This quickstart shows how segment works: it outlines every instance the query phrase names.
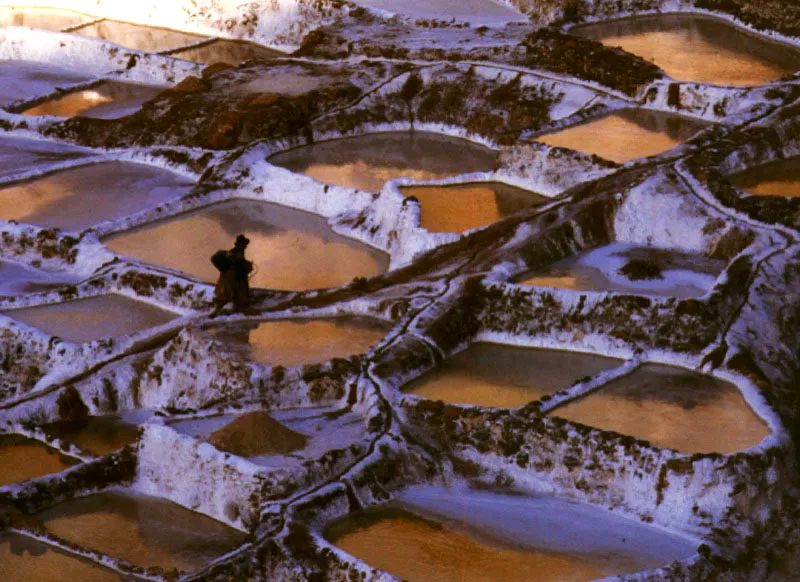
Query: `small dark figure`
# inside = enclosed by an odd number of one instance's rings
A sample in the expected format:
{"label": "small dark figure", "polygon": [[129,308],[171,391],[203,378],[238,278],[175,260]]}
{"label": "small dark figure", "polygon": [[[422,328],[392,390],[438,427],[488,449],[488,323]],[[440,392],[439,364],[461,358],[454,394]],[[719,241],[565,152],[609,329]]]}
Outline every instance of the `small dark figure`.
{"label": "small dark figure", "polygon": [[228,302],[233,302],[235,311],[244,312],[250,308],[250,299],[249,276],[253,269],[253,263],[245,258],[245,251],[250,241],[245,235],[239,233],[235,240],[234,246],[231,250],[218,252],[212,258],[212,262],[221,272],[215,288],[215,309],[211,316],[217,315]]}

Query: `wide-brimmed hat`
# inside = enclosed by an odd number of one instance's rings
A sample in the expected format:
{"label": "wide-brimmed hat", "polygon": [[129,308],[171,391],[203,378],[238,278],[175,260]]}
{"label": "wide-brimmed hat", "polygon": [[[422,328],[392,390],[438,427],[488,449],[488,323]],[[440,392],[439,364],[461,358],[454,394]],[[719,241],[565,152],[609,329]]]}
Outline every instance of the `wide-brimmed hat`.
{"label": "wide-brimmed hat", "polygon": [[238,234],[235,240],[235,246],[246,246],[250,243],[250,239],[248,238],[243,234]]}

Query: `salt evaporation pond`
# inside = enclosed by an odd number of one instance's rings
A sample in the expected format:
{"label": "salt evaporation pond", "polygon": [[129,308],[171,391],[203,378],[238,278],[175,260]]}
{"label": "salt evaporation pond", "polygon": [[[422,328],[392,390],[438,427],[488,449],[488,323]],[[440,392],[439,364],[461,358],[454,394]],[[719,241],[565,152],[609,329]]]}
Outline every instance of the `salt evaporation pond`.
{"label": "salt evaporation pond", "polygon": [[370,277],[387,270],[389,261],[386,254],[334,233],[323,217],[275,204],[253,201],[228,201],[128,232],[109,237],[106,242],[113,251],[148,262],[179,270],[209,282],[216,282],[219,274],[208,259],[219,249],[230,249],[237,233],[243,232],[251,241],[246,254],[255,264],[256,270],[250,281],[251,286],[295,290],[338,286],[356,277]]}
{"label": "salt evaporation pond", "polygon": [[[639,247],[624,243],[613,243],[566,258],[522,277],[517,283],[523,285],[561,288],[582,291],[611,291],[683,298],[698,297],[703,295],[711,288],[726,265],[725,261],[706,257],[698,254],[686,254],[648,247]],[[646,265],[654,268],[661,273],[628,275],[619,271],[629,265]],[[648,275],[655,278],[636,278]]]}
{"label": "salt evaporation pond", "polygon": [[36,540],[14,533],[0,534],[0,580],[7,582],[57,582],[83,580],[95,582],[117,582],[121,579],[118,573],[101,567],[94,563],[72,556]]}
{"label": "salt evaporation pond", "polygon": [[465,350],[445,360],[438,366],[404,387],[404,391],[432,400],[441,400],[445,402],[497,407],[517,407],[568,387],[577,381],[623,364],[621,360],[580,353],[555,350],[523,348],[485,343],[475,343]]}
{"label": "salt evaporation pond", "polygon": [[386,181],[402,177],[423,181],[435,180],[467,173],[491,171],[495,169],[497,152],[465,140],[421,132],[399,132],[395,133],[379,133],[317,143],[274,155],[270,159],[271,163],[308,176],[318,181],[371,192],[379,192]]}
{"label": "salt evaporation pond", "polygon": [[65,163],[92,154],[89,150],[73,146],[42,140],[2,136],[0,140],[0,180],[8,180],[26,171],[34,171],[45,172]]}
{"label": "salt evaporation pond", "polygon": [[417,19],[435,19],[447,21],[455,20],[461,22],[469,22],[476,25],[500,25],[512,22],[523,22],[527,21],[526,17],[518,11],[507,5],[489,0],[429,0],[422,2],[415,0],[357,0],[356,4],[363,6]]}
{"label": "salt evaporation pond", "polygon": [[438,580],[480,581],[495,580],[506,582],[536,580],[583,581],[653,569],[671,562],[688,558],[695,554],[697,541],[622,517],[605,510],[552,497],[534,497],[438,487],[427,487],[408,491],[387,507],[356,514],[326,528],[325,537],[340,548],[370,565],[412,582]]}
{"label": "salt evaporation pond", "polygon": [[48,272],[25,265],[12,262],[0,261],[0,295],[13,295],[51,290],[61,286],[76,283],[80,279],[72,275]]}
{"label": "salt evaporation pond", "polygon": [[0,219],[76,231],[81,230],[111,219],[121,218],[158,205],[166,201],[187,194],[195,183],[177,174],[161,169],[143,165],[123,162],[108,162],[89,165],[63,171],[0,189]]}
{"label": "salt evaporation pond", "polygon": [[4,312],[7,316],[52,335],[72,342],[81,343],[106,338],[127,335],[155,327],[171,321],[176,315],[145,303],[114,294],[100,296],[55,304],[27,308]]}
{"label": "salt evaporation pond", "polygon": [[546,202],[548,198],[536,193],[497,182],[487,182],[440,186],[417,186],[400,188],[401,193],[406,197],[415,196],[421,203],[421,226],[432,232],[460,232],[485,226],[528,207]]}
{"label": "salt evaporation pond", "polygon": [[24,7],[5,6],[0,8],[0,27],[18,26],[58,31],[92,20],[92,17],[65,10],[50,8]]}
{"label": "salt evaporation pond", "polygon": [[0,60],[0,108],[17,101],[24,101],[51,94],[58,88],[63,88],[91,81],[95,77],[79,71],[45,63],[24,61]]}
{"label": "salt evaporation pond", "polygon": [[682,143],[711,124],[707,122],[670,113],[633,108],[628,108],[611,113],[550,134],[537,137],[535,141],[556,147],[560,147],[595,155],[617,163],[623,163],[636,159],[653,156],[664,152]]}
{"label": "salt evaporation pond", "polygon": [[769,433],[768,425],[750,408],[737,388],[731,383],[678,368],[652,364],[647,364],[625,377],[613,381],[603,388],[575,402],[553,410],[552,415],[602,429],[611,430],[646,440],[659,447],[671,448],[686,454],[715,452],[725,454],[749,448],[761,442]]}
{"label": "salt evaporation pond", "polygon": [[242,354],[246,357],[265,364],[289,367],[325,362],[334,358],[344,358],[356,354],[366,353],[371,347],[379,343],[388,332],[389,326],[379,320],[350,317],[324,320],[283,320],[225,325],[209,329],[214,337],[225,343],[227,348]]}
{"label": "salt evaporation pond", "polygon": [[249,42],[224,39],[220,39],[204,45],[175,52],[170,55],[185,60],[209,64],[220,62],[235,65],[248,60],[269,60],[283,55],[283,53]]}
{"label": "salt evaporation pond", "polygon": [[113,81],[105,81],[90,88],[69,93],[26,110],[23,114],[32,116],[47,115],[66,117],[76,116],[103,119],[115,119],[130,115],[141,109],[144,103],[156,97],[165,87]]}
{"label": "salt evaporation pond", "polygon": [[42,426],[43,430],[50,436],[75,445],[83,451],[96,455],[106,455],[136,441],[138,437],[139,429],[138,425],[127,422],[115,416],[106,416],[104,417],[92,417],[78,421],[63,421]]}
{"label": "salt evaporation pond", "polygon": [[729,177],[735,186],[751,194],[759,196],[800,197],[800,157],[794,157],[773,162],[747,170]]}
{"label": "salt evaporation pond", "polygon": [[0,486],[3,486],[63,471],[78,463],[78,461],[62,454],[58,451],[35,440],[18,435],[0,435]]}
{"label": "salt evaporation pond", "polygon": [[570,32],[576,35],[597,40],[608,46],[619,47],[659,66],[672,78],[677,80],[730,85],[760,85],[797,71],[800,67],[800,50],[755,34],[719,18],[692,14],[664,14],[629,18],[575,27]]}
{"label": "salt evaporation pond", "polygon": [[95,37],[125,47],[146,52],[161,52],[176,49],[202,40],[207,37],[199,35],[160,28],[133,24],[117,21],[103,20],[72,31],[79,35]]}
{"label": "salt evaporation pond", "polygon": [[39,513],[34,516],[44,522],[46,528],[55,535],[77,544],[144,567],[158,566],[166,569],[175,568],[184,571],[199,569],[209,562],[244,542],[245,534],[224,524],[165,500],[130,493],[106,492],[63,502]]}

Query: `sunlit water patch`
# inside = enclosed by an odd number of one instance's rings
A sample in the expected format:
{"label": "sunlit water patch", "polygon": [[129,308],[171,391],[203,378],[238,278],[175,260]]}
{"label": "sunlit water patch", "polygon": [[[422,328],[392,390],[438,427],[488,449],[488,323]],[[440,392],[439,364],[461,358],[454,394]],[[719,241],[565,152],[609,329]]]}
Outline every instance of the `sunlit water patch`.
{"label": "sunlit water patch", "polygon": [[684,453],[729,453],[754,446],[770,433],[768,427],[752,410],[734,385],[712,377],[677,368],[648,364],[626,377],[613,381],[603,388],[574,403],[555,410],[550,414],[588,425],[629,435],[648,441],[659,447],[668,447]]}
{"label": "sunlit water patch", "polygon": [[0,108],[16,101],[24,101],[51,94],[58,88],[67,87],[92,80],[93,76],[83,72],[45,63],[22,61],[0,60]]}
{"label": "sunlit water patch", "polygon": [[136,441],[139,430],[138,426],[113,416],[93,417],[78,421],[65,421],[49,424],[42,427],[50,436],[55,437],[64,442],[73,444],[82,450],[97,455],[106,455]]}
{"label": "sunlit water patch", "polygon": [[484,581],[538,580],[583,581],[651,569],[694,554],[696,542],[593,507],[551,497],[532,497],[436,487],[409,490],[387,508],[356,514],[330,526],[325,533],[328,540],[370,565],[412,582],[437,580]]}
{"label": "sunlit water patch", "polygon": [[545,202],[549,199],[536,193],[495,182],[441,186],[423,186],[403,187],[399,189],[406,197],[415,196],[421,203],[421,225],[429,231],[438,232],[460,232],[484,226],[531,206]]}
{"label": "sunlit water patch", "polygon": [[191,48],[176,52],[170,55],[181,59],[208,64],[220,62],[235,65],[248,60],[269,60],[282,55],[283,53],[263,47],[253,43],[225,39],[221,39],[199,47]]}
{"label": "sunlit water patch", "polygon": [[429,399],[455,403],[499,407],[517,407],[570,386],[579,380],[620,365],[621,360],[579,353],[554,350],[523,348],[478,342],[465,350],[445,360],[438,366],[404,387],[404,391]]}
{"label": "sunlit water patch", "polygon": [[158,52],[176,49],[203,40],[204,36],[153,27],[108,20],[104,20],[76,30],[75,34],[94,37],[125,47],[146,52]]}
{"label": "sunlit water patch", "polygon": [[575,27],[570,33],[601,41],[604,45],[620,47],[657,65],[671,77],[678,80],[731,85],[759,85],[797,71],[800,67],[800,50],[750,33],[721,19],[691,14],[665,14],[650,16],[643,16]]}
{"label": "sunlit water patch", "polygon": [[92,21],[92,17],[68,11],[50,8],[0,6],[0,27],[18,26],[57,31],[85,22]]}
{"label": "sunlit water patch", "polygon": [[103,221],[124,217],[187,194],[195,183],[169,171],[143,165],[119,162],[108,162],[70,169],[0,189],[0,218],[47,227],[54,227],[67,230],[82,230]]}
{"label": "sunlit water patch", "polygon": [[231,249],[236,234],[242,232],[251,240],[246,254],[255,264],[256,269],[250,281],[251,286],[285,289],[305,289],[338,286],[355,277],[370,277],[388,269],[388,255],[334,233],[323,217],[274,204],[251,201],[230,201],[108,238],[107,245],[115,251],[142,260],[182,271],[209,282],[215,282],[219,274],[209,260],[218,249]]}
{"label": "sunlit water patch", "polygon": [[86,342],[111,337],[126,335],[158,326],[174,319],[176,315],[153,306],[118,295],[109,294],[96,297],[5,312],[6,315],[21,322],[72,342]]}
{"label": "sunlit water patch", "polygon": [[6,485],[62,471],[76,464],[76,460],[65,456],[58,451],[37,441],[16,435],[1,435],[0,440],[0,486]]}
{"label": "sunlit water patch", "polygon": [[9,179],[26,171],[46,171],[58,165],[89,155],[90,151],[83,148],[41,140],[2,136],[0,140],[0,180]]}
{"label": "sunlit water patch", "polygon": [[737,187],[751,194],[759,196],[796,197],[800,197],[800,156],[777,161],[750,169],[732,176],[731,179]]}
{"label": "sunlit water patch", "polygon": [[593,154],[614,162],[623,163],[636,159],[653,156],[669,150],[685,141],[709,125],[710,123],[674,114],[634,108],[617,111],[559,131],[537,137],[536,141],[552,146],[566,148],[589,154]]}
{"label": "sunlit water patch", "polygon": [[724,260],[710,259],[701,255],[681,253],[646,247],[640,247],[623,243],[613,243],[565,259],[522,277],[518,284],[562,288],[581,291],[613,291],[685,298],[702,296],[711,288],[726,264]]}
{"label": "sunlit water patch", "polygon": [[73,92],[35,106],[25,111],[25,115],[48,115],[64,117],[70,117],[77,116],[104,119],[114,119],[130,115],[141,109],[142,105],[163,91],[164,87],[112,81],[105,81],[100,84],[88,89]]}
{"label": "sunlit water patch", "polygon": [[25,265],[11,262],[0,261],[0,296],[5,295],[9,296],[26,293],[49,291],[64,285],[75,283],[80,278],[66,274],[48,272]]}
{"label": "sunlit water patch", "polygon": [[96,564],[76,558],[41,542],[13,533],[0,534],[0,580],[7,582],[59,582],[83,580],[97,582],[112,582],[119,581],[119,574],[102,568]]}
{"label": "sunlit water patch", "polygon": [[465,173],[491,171],[495,168],[497,153],[482,146],[460,139],[419,132],[399,132],[395,133],[380,133],[318,143],[275,155],[269,159],[271,163],[308,176],[322,182],[374,192],[380,191],[387,180],[404,177],[420,180],[435,180]]}
{"label": "sunlit water patch", "polygon": [[195,570],[244,542],[245,534],[201,514],[190,511],[168,501],[129,493],[108,492],[70,500],[52,507],[36,515],[53,534],[85,547],[146,567],[157,566],[168,569],[174,567],[184,571]]}
{"label": "sunlit water patch", "polygon": [[289,367],[325,362],[334,358],[341,358],[366,352],[381,341],[388,331],[388,325],[377,320],[362,318],[339,318],[323,320],[285,320],[224,325],[209,329],[214,337],[224,342],[227,348],[242,354],[246,357],[265,364]]}

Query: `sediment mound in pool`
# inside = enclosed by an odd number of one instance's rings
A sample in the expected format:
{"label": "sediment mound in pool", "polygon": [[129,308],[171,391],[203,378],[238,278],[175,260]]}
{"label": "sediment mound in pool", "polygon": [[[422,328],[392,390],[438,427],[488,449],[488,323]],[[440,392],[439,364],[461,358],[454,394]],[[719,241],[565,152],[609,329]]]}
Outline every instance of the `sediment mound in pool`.
{"label": "sediment mound in pool", "polygon": [[248,457],[273,454],[285,454],[305,447],[308,440],[305,436],[290,429],[275,420],[264,411],[256,411],[237,418],[210,435],[208,441],[219,449],[238,455]]}

